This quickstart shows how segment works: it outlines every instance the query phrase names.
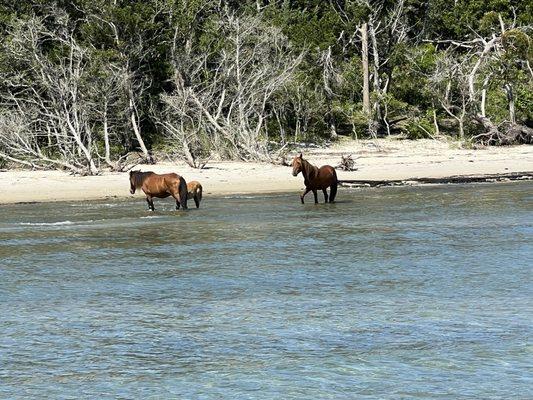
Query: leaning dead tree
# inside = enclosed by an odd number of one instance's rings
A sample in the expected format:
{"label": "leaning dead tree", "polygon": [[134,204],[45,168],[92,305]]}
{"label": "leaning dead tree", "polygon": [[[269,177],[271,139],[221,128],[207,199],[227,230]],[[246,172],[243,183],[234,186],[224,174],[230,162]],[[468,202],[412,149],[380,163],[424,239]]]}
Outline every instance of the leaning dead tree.
{"label": "leaning dead tree", "polygon": [[[437,63],[432,78],[434,92],[443,110],[458,122],[460,136],[464,137],[464,126],[466,122],[478,124],[482,132],[473,136],[473,140],[492,145],[533,142],[532,129],[517,122],[515,106],[517,100],[514,86],[520,79],[531,82],[533,75],[529,61],[532,45],[531,39],[527,33],[531,27],[517,27],[514,20],[507,27],[500,14],[492,13],[493,19],[498,21],[497,25],[499,29],[495,29],[489,37],[484,37],[478,33],[474,39],[462,41],[454,40],[443,40],[431,41],[436,44],[447,46],[443,56]],[[508,118],[496,124],[487,113],[487,105],[489,101],[489,91],[504,93],[507,102]]]}
{"label": "leaning dead tree", "polygon": [[170,144],[174,144],[191,165],[196,166],[199,157],[205,157],[205,153],[214,153],[223,158],[265,161],[269,160],[267,121],[271,116],[269,105],[274,95],[292,80],[296,68],[302,60],[302,55],[294,54],[286,38],[279,29],[265,25],[259,17],[240,17],[227,13],[220,17],[217,27],[219,36],[225,38],[222,46],[210,55],[190,49],[176,55],[174,62],[175,70],[175,90],[169,95],[162,97],[163,111],[158,123],[163,129]]}
{"label": "leaning dead tree", "polygon": [[440,58],[437,60],[436,65],[430,80],[430,86],[436,101],[446,113],[457,123],[459,138],[464,140],[465,134],[465,126],[468,116],[468,111],[471,104],[471,99],[468,95],[468,66],[466,58],[453,55],[449,52],[443,52]]}
{"label": "leaning dead tree", "polygon": [[[84,96],[84,88],[87,71],[87,51],[76,41],[66,16],[54,9],[55,29],[49,29],[39,17],[33,17],[25,21],[15,21],[11,28],[11,40],[4,43],[2,50],[9,61],[19,66],[17,72],[2,76],[5,89],[2,93],[0,109],[0,155],[13,162],[38,167],[47,167],[54,166],[68,169],[77,173],[98,174],[98,169],[93,150],[93,141],[94,137],[90,120],[90,110]],[[50,53],[52,47],[56,52]]]}

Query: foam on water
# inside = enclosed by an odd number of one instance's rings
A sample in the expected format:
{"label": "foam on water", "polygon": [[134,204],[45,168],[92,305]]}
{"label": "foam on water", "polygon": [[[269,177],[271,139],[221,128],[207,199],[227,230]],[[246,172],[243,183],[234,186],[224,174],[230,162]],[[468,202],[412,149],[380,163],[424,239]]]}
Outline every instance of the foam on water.
{"label": "foam on water", "polygon": [[[73,225],[74,223],[73,221],[67,220],[66,221],[48,222],[22,222],[18,223],[18,225],[25,226],[56,226],[69,225]],[[93,222],[91,221],[85,221],[88,222]]]}

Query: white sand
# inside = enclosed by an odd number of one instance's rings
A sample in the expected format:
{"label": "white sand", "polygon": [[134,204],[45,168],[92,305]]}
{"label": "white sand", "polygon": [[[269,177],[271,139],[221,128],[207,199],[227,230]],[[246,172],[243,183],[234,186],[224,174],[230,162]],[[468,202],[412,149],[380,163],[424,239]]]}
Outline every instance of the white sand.
{"label": "white sand", "polygon": [[[314,149],[304,149],[304,157],[317,166],[328,164],[335,166],[339,164],[342,155],[352,154],[356,161],[357,171],[347,172],[338,170],[338,179],[367,179],[386,180],[428,177],[439,178],[453,176],[496,174],[533,171],[533,146],[492,147],[479,150],[459,149],[457,143],[431,140],[412,141],[389,139],[359,141],[343,140],[328,148]],[[0,203],[101,199],[111,197],[130,197],[128,173],[104,173],[99,176],[74,176],[58,171],[34,171],[14,170],[0,173]],[[183,163],[162,163],[155,165],[140,165],[135,169],[150,170],[158,173],[175,172],[185,177],[186,181],[197,180],[202,183],[205,195],[214,195],[298,191],[304,187],[301,175],[293,178],[290,167],[258,163],[228,162],[211,162],[205,170],[192,169]],[[144,196],[138,192],[135,196]]]}

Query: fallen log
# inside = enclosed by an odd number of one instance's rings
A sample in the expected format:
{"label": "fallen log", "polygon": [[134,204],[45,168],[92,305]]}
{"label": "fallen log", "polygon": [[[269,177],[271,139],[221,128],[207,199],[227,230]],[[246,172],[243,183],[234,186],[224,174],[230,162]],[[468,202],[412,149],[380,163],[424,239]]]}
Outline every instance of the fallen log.
{"label": "fallen log", "polygon": [[484,116],[478,115],[473,119],[482,125],[485,130],[486,131],[472,137],[473,141],[482,143],[484,145],[510,145],[518,143],[533,143],[533,129],[525,125],[513,123],[505,122],[497,126],[488,118]]}
{"label": "fallen log", "polygon": [[528,171],[526,172],[518,172],[495,174],[474,175],[454,176],[436,178],[434,177],[419,177],[404,179],[380,180],[371,180],[357,179],[339,180],[339,184],[342,186],[355,187],[371,187],[394,186],[400,186],[416,184],[446,184],[496,182],[522,180],[533,180],[533,171]]}

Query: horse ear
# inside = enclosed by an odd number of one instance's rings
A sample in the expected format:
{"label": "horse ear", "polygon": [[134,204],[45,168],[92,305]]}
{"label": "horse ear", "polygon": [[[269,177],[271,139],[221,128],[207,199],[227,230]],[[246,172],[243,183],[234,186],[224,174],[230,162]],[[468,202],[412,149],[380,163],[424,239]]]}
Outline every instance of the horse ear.
{"label": "horse ear", "polygon": [[302,159],[303,159],[303,157],[302,153],[300,153],[299,158]]}

